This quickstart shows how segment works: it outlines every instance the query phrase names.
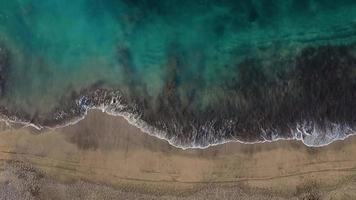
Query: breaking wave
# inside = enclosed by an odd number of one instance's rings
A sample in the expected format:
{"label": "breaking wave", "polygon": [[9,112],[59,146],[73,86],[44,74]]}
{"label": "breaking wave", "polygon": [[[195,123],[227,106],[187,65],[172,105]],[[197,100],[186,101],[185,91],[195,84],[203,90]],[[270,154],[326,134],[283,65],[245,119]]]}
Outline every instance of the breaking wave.
{"label": "breaking wave", "polygon": [[[198,141],[192,140],[189,142],[182,142],[179,138],[172,135],[149,124],[141,119],[141,114],[132,112],[125,111],[128,107],[121,100],[122,98],[117,91],[115,92],[104,93],[104,98],[96,99],[98,104],[88,103],[88,96],[82,96],[75,102],[82,112],[79,116],[74,117],[54,126],[44,126],[33,123],[14,116],[9,117],[3,114],[0,119],[9,125],[14,124],[20,124],[26,127],[32,127],[38,130],[56,129],[74,125],[85,119],[86,115],[92,110],[100,110],[109,115],[122,117],[130,124],[138,128],[145,133],[160,139],[166,141],[173,146],[184,150],[189,149],[205,149],[214,146],[232,142],[236,142],[244,144],[253,144],[280,141],[281,140],[295,140],[300,141],[308,147],[320,147],[328,145],[336,141],[344,140],[356,134],[355,129],[346,124],[340,124],[329,122],[325,125],[321,126],[311,121],[305,121],[301,123],[297,123],[293,128],[291,125],[289,134],[284,133],[282,134],[277,131],[260,129],[260,139],[255,141],[245,141],[233,137],[228,139],[215,137],[216,134],[214,128],[210,126],[214,123],[208,123],[202,128],[209,132],[208,137],[205,138],[205,141]],[[66,116],[65,110],[56,113],[58,120]],[[100,89],[93,93],[103,93]],[[111,101],[108,101],[108,97],[110,97]],[[199,132],[194,133],[199,135]],[[280,136],[282,135],[289,135],[287,136]]]}

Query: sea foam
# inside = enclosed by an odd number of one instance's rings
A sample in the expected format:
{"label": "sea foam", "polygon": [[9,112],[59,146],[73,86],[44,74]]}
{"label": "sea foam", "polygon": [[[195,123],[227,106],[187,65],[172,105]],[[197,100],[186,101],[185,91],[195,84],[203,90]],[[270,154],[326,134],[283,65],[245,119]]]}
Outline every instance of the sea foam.
{"label": "sea foam", "polygon": [[[176,137],[170,137],[165,131],[157,129],[156,127],[150,125],[140,118],[140,114],[136,114],[119,110],[123,110],[126,106],[120,101],[120,97],[113,97],[111,102],[108,104],[101,103],[103,104],[92,106],[86,106],[81,102],[86,97],[82,97],[77,101],[77,105],[82,107],[85,111],[83,115],[74,118],[62,124],[51,127],[38,125],[21,119],[16,117],[9,117],[2,114],[1,119],[3,121],[8,125],[15,124],[19,124],[25,127],[32,127],[38,130],[44,130],[48,129],[53,130],[74,125],[85,119],[86,115],[92,110],[99,110],[109,115],[114,116],[122,117],[130,124],[136,127],[145,133],[156,138],[167,141],[170,145],[184,150],[189,149],[205,149],[210,147],[224,144],[234,142],[245,144],[254,144],[267,143],[285,140],[295,140],[300,141],[305,145],[309,147],[322,147],[330,144],[336,141],[344,140],[351,136],[355,135],[356,131],[351,127],[346,124],[338,124],[329,122],[327,126],[320,127],[315,123],[308,121],[304,121],[303,123],[299,123],[294,127],[290,128],[290,137],[281,137],[278,132],[274,132],[269,140],[266,136],[266,131],[261,128],[261,140],[246,142],[233,137],[230,139],[210,139],[212,142],[203,145],[193,140],[189,143],[183,143]],[[210,125],[205,125],[207,130],[211,129]],[[214,137],[213,133],[209,136]]]}

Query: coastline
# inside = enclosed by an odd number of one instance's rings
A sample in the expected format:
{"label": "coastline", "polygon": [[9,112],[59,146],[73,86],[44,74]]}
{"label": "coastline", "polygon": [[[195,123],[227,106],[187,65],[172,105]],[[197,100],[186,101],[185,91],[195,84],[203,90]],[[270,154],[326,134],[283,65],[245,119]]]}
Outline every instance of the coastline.
{"label": "coastline", "polygon": [[[5,120],[41,129],[61,128],[82,121],[89,109],[100,109],[109,114],[123,116],[131,123],[149,134],[168,141],[172,145],[183,149],[194,148],[201,149],[230,142],[250,144],[270,142],[281,140],[299,140],[311,147],[325,146],[336,140],[342,140],[355,133],[356,127],[354,92],[356,74],[354,70],[356,45],[355,40],[354,5],[347,6],[339,5],[331,12],[322,5],[315,5],[319,13],[306,18],[303,8],[291,18],[286,10],[297,11],[281,0],[281,6],[273,7],[277,13],[253,4],[249,5],[258,10],[271,12],[266,21],[256,15],[251,22],[241,15],[229,15],[231,5],[223,3],[221,12],[232,18],[222,20],[212,12],[200,12],[200,5],[195,3],[173,7],[158,3],[154,5],[164,10],[190,10],[188,19],[174,12],[170,15],[164,12],[152,16],[151,21],[142,16],[142,21],[135,18],[138,11],[145,13],[145,6],[140,3],[124,6],[127,11],[125,19],[117,18],[110,20],[98,15],[105,23],[117,24],[117,29],[90,31],[81,28],[97,28],[90,17],[85,14],[80,22],[89,26],[80,26],[76,31],[64,24],[57,32],[79,34],[84,37],[65,37],[61,34],[48,38],[42,32],[41,26],[18,27],[26,17],[22,11],[23,3],[16,3],[12,6],[3,5],[9,13],[9,24],[5,23],[2,32],[3,40],[0,46],[0,90],[1,101],[0,112]],[[28,24],[42,23],[54,30],[58,27],[35,15],[28,18]],[[74,16],[65,14],[59,7],[53,7],[57,18],[68,21]],[[28,11],[45,15],[49,11],[38,6]],[[71,12],[87,11],[87,6],[81,2]],[[199,19],[207,13],[212,16],[192,24],[190,19]],[[98,49],[98,44],[104,44],[95,37],[111,39]],[[251,10],[243,8],[240,12],[249,17]],[[78,55],[63,53],[71,49],[77,51]],[[168,29],[163,32],[155,30],[157,25]],[[42,43],[51,48],[43,53]],[[281,17],[269,18],[283,10]],[[33,70],[34,75],[27,75],[27,69]],[[169,18],[175,26],[161,19]],[[257,27],[249,27],[255,19]],[[63,40],[63,49],[56,44]],[[89,44],[76,46],[78,41]],[[185,33],[192,34],[193,38],[185,37]],[[307,28],[306,24],[315,25],[312,29]],[[30,45],[26,45],[30,40],[37,41]],[[213,41],[212,45],[202,40]],[[209,1],[210,6],[218,2]],[[107,51],[106,56],[102,55],[103,50]],[[67,67],[74,69],[61,71]],[[198,26],[203,29],[189,28]],[[109,37],[100,37],[110,33]],[[107,10],[103,3],[103,11]],[[141,31],[135,32],[133,27]],[[87,40],[81,41],[87,35]]]}
{"label": "coastline", "polygon": [[115,200],[119,199],[198,200],[302,200],[335,200],[356,199],[356,0],[287,0],[220,1],[216,0],[193,1],[99,0],[56,0],[52,1],[16,0],[0,4],[0,200],[15,199],[38,200]]}
{"label": "coastline", "polygon": [[89,112],[100,111],[108,115],[118,117],[122,117],[130,124],[140,129],[144,133],[157,138],[163,140],[167,142],[174,147],[184,150],[191,149],[206,149],[212,147],[229,143],[237,143],[251,145],[256,144],[271,143],[281,141],[299,141],[308,147],[314,148],[323,147],[331,144],[338,141],[343,141],[352,136],[356,135],[356,131],[352,130],[353,129],[347,127],[342,129],[348,129],[351,131],[347,134],[343,133],[343,136],[333,138],[327,142],[315,145],[306,143],[305,140],[304,134],[307,136],[312,136],[304,131],[300,131],[297,127],[298,132],[291,133],[293,137],[282,138],[278,136],[272,140],[267,139],[250,142],[242,141],[236,138],[228,140],[224,140],[213,143],[203,146],[194,145],[193,142],[190,146],[188,145],[177,145],[173,138],[169,139],[164,131],[158,129],[148,124],[144,121],[134,114],[127,112],[118,112],[109,107],[112,105],[106,105],[102,104],[101,106],[97,106],[85,107],[82,115],[77,116],[62,124],[57,125],[53,127],[49,126],[43,126],[32,123],[27,121],[27,122],[17,118],[10,118],[3,114],[0,120],[8,124],[22,125],[25,127],[32,127],[38,130],[38,131],[59,129],[74,125],[85,119]]}
{"label": "coastline", "polygon": [[[191,149],[183,150],[173,147],[167,142],[148,135],[129,123],[122,117],[113,117],[98,110],[90,111],[85,119],[74,125],[56,129],[39,131],[31,127],[21,128],[2,127],[0,133],[0,185],[7,181],[12,185],[30,180],[16,178],[18,173],[39,173],[43,175],[33,177],[46,177],[35,181],[41,191],[38,195],[50,194],[54,195],[53,188],[69,188],[74,187],[69,194],[74,195],[78,193],[90,199],[102,199],[103,191],[115,192],[120,191],[132,198],[137,198],[141,196],[132,196],[138,191],[146,199],[169,196],[161,199],[207,199],[207,196],[194,196],[200,194],[209,195],[209,191],[215,191],[216,195],[208,197],[212,199],[218,199],[218,195],[241,195],[248,199],[253,196],[257,199],[264,199],[266,194],[277,199],[293,199],[307,194],[310,188],[322,197],[333,197],[338,194],[344,193],[343,188],[348,187],[356,188],[355,179],[356,160],[352,156],[356,151],[356,138],[352,137],[346,140],[335,142],[327,146],[318,148],[309,148],[299,141],[279,141],[271,143],[253,144],[229,143],[211,147],[207,149]],[[95,188],[89,194],[87,188]],[[354,195],[351,189],[347,195]]]}
{"label": "coastline", "polygon": [[[110,87],[100,81],[80,89],[74,90],[63,96],[44,113],[34,110],[30,112],[20,106],[14,107],[1,105],[0,112],[4,121],[21,124],[39,129],[54,129],[73,125],[84,119],[88,112],[93,109],[99,109],[111,115],[124,117],[129,122],[149,134],[165,140],[175,147],[183,149],[195,148],[202,149],[221,144],[232,142],[251,144],[270,142],[281,140],[298,140],[310,147],[318,147],[327,145],[337,140],[343,140],[356,133],[355,126],[353,92],[353,65],[356,61],[352,52],[355,48],[355,43],[349,45],[312,47],[303,48],[300,53],[291,58],[285,55],[282,63],[295,60],[294,68],[286,71],[287,75],[281,79],[272,76],[270,81],[262,69],[261,60],[257,58],[251,60],[247,59],[237,64],[235,75],[240,78],[237,85],[232,85],[228,91],[222,93],[214,102],[223,101],[222,106],[218,103],[211,104],[205,109],[200,108],[198,100],[186,101],[185,109],[181,107],[177,87],[174,82],[177,77],[177,63],[179,59],[173,56],[172,69],[167,72],[168,79],[161,94],[155,99],[149,95],[145,89],[130,88]],[[249,79],[254,70],[263,80],[260,85]],[[314,81],[314,76],[321,71],[325,72],[323,76]],[[348,77],[334,76],[338,70],[342,71]],[[210,92],[218,92],[223,88],[215,87]],[[314,63],[318,63],[318,68],[313,69]],[[332,84],[336,82],[343,82],[339,85]],[[336,60],[329,56],[335,54]],[[227,96],[235,94],[232,99]],[[264,88],[264,84],[268,84],[268,88]],[[323,96],[331,97],[324,100]],[[301,80],[297,77],[306,77]],[[278,60],[273,60],[270,64]],[[313,91],[308,90],[313,87]]]}

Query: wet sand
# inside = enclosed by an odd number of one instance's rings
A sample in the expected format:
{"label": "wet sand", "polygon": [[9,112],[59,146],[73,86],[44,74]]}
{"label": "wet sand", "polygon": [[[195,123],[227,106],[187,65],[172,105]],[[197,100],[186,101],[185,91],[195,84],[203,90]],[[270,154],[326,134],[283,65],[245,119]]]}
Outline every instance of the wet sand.
{"label": "wet sand", "polygon": [[183,150],[172,147],[167,142],[148,135],[126,122],[123,118],[110,116],[98,111],[91,111],[85,119],[75,125],[55,130],[38,131],[29,127],[25,128],[12,127],[4,124],[0,125],[0,199],[356,199],[356,136],[321,148],[309,148],[297,141],[281,141],[270,143],[247,145],[236,143],[230,143],[213,147],[203,150]]}

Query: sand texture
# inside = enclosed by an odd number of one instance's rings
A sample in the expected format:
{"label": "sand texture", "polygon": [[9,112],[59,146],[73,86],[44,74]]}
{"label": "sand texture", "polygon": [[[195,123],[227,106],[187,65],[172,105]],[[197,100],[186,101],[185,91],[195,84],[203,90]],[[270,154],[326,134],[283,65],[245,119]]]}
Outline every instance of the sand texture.
{"label": "sand texture", "polygon": [[309,148],[297,141],[282,141],[270,143],[250,145],[231,143],[217,146],[202,150],[182,150],[172,147],[165,141],[152,137],[126,122],[123,118],[110,116],[99,111],[91,111],[85,119],[75,125],[55,130],[38,131],[28,127],[18,127],[2,124],[0,128],[0,199],[312,199],[356,199],[356,138],[352,137],[321,148]]}

